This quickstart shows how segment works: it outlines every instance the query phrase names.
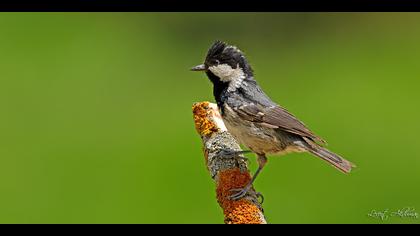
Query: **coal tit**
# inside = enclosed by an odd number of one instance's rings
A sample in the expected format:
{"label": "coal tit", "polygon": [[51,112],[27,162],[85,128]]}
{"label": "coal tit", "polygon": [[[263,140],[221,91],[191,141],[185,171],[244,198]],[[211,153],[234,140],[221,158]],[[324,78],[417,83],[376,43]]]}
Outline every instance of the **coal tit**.
{"label": "coal tit", "polygon": [[238,200],[247,194],[256,178],[267,162],[266,154],[285,154],[291,152],[308,152],[320,158],[345,173],[349,173],[354,165],[350,162],[323,147],[326,142],[312,132],[292,114],[271,100],[258,85],[253,75],[253,70],[242,52],[236,47],[217,40],[208,51],[204,64],[193,67],[191,71],[204,71],[209,79],[213,84],[213,94],[218,106],[224,122],[229,132],[236,138],[238,142],[244,145],[257,155],[259,167],[248,185],[231,196],[232,200]]}

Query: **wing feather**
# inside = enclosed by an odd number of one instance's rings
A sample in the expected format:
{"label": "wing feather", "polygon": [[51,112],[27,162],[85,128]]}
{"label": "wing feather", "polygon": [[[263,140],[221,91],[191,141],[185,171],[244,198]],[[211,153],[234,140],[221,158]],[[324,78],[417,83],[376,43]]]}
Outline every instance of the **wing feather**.
{"label": "wing feather", "polygon": [[319,143],[326,144],[326,142],[321,138],[317,136],[312,132],[300,121],[292,114],[285,109],[279,106],[262,107],[261,105],[251,104],[240,106],[236,109],[237,113],[243,118],[250,121],[259,123],[267,127],[280,129],[290,133],[296,134],[310,139],[314,141]]}

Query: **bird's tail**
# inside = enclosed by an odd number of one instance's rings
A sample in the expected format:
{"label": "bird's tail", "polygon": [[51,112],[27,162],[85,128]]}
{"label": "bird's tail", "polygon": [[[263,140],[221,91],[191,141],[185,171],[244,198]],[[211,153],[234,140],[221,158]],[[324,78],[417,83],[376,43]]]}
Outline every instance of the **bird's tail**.
{"label": "bird's tail", "polygon": [[318,157],[326,161],[333,166],[344,173],[349,173],[355,165],[347,160],[336,154],[323,147],[320,146],[312,142],[309,142],[304,148],[309,152]]}

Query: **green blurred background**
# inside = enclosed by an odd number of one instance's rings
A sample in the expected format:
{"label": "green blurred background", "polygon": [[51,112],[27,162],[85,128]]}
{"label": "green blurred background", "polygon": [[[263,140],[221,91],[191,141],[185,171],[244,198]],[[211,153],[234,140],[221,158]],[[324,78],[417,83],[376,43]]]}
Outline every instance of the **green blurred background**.
{"label": "green blurred background", "polygon": [[[420,212],[420,139],[418,135],[420,128],[420,13],[141,13],[0,13],[0,223],[223,223],[223,214],[216,201],[214,184],[205,168],[200,139],[194,128],[191,107],[197,101],[213,101],[211,84],[203,74],[190,72],[189,68],[203,61],[208,48],[214,40],[219,39],[236,45],[245,52],[255,71],[257,81],[270,96],[302,120],[316,133],[329,142],[329,148],[357,164],[358,168],[351,175],[344,175],[309,154],[292,154],[277,158],[273,156],[254,186],[265,195],[265,213],[269,223],[419,223],[420,219],[392,217],[384,221],[367,216],[373,210],[397,210],[409,206]],[[256,168],[255,158],[249,154],[252,171]]]}

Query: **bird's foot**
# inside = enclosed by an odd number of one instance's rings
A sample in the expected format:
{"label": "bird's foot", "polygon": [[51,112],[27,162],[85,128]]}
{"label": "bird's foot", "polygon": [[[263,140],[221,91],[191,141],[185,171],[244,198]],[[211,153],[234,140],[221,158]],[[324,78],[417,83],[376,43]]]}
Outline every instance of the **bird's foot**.
{"label": "bird's foot", "polygon": [[230,201],[231,200],[235,200],[233,201],[239,200],[246,196],[248,193],[250,189],[250,186],[247,186],[243,188],[232,189],[229,191],[233,192],[237,192],[229,196]]}
{"label": "bird's foot", "polygon": [[[232,189],[229,191],[234,192],[238,192],[229,196],[230,201],[231,200],[238,200],[246,196],[246,194],[248,194],[250,190],[250,188],[246,187],[244,188]],[[264,200],[264,196],[260,192],[256,192],[255,195],[257,199],[261,198],[261,201],[259,201],[259,204],[263,204]]]}

